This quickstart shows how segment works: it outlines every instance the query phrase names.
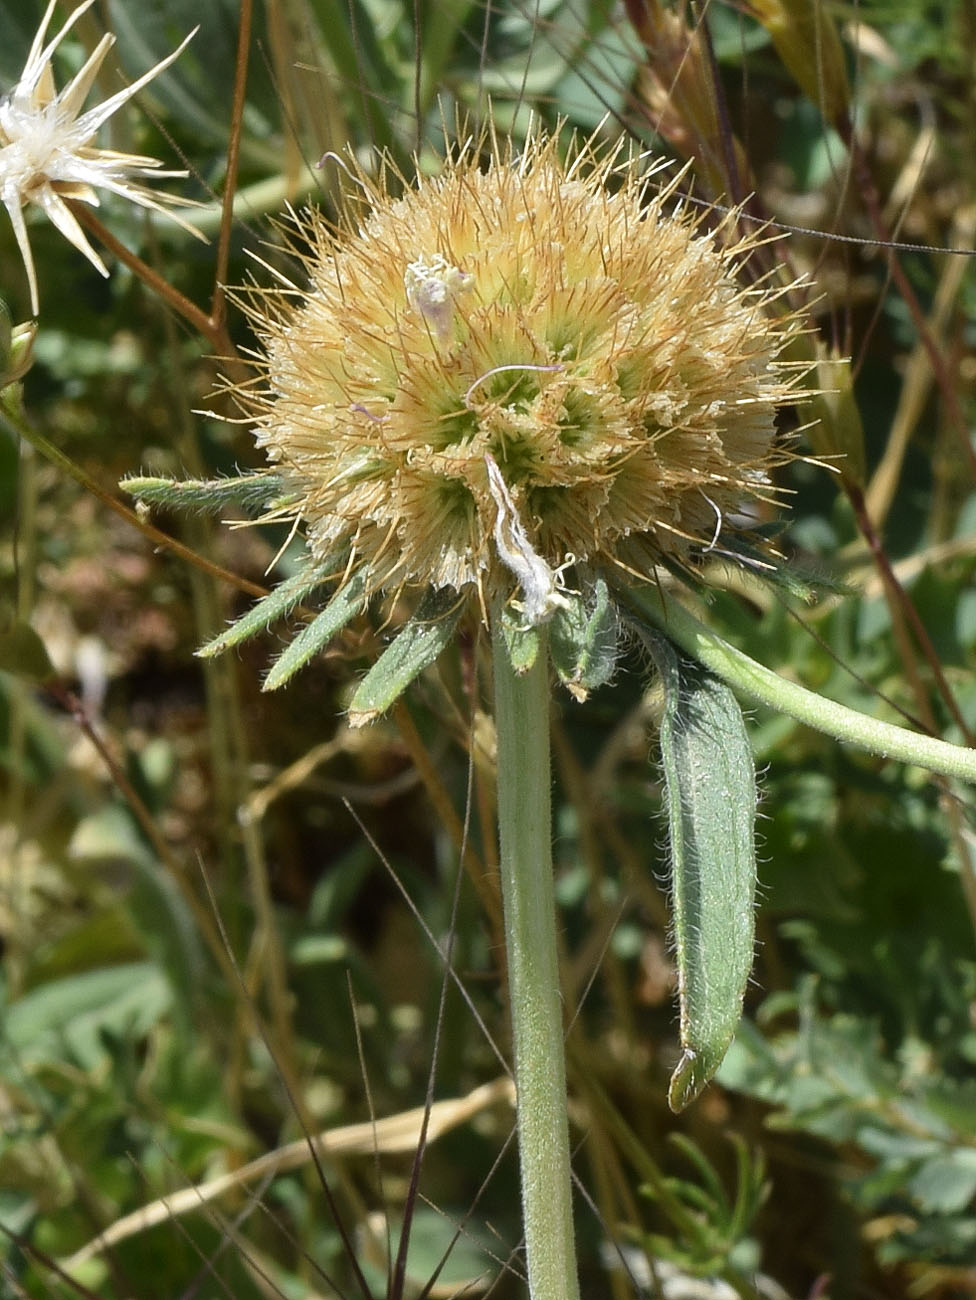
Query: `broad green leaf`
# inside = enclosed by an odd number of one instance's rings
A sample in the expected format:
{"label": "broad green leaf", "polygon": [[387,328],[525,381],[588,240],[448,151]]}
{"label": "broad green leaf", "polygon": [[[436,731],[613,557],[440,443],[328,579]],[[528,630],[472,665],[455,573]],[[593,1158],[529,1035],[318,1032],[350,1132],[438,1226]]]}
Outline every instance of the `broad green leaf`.
{"label": "broad green leaf", "polygon": [[[125,902],[127,919],[137,927],[129,936],[130,944],[142,939],[138,946],[150,954],[167,977],[174,996],[174,1019],[185,1021],[191,1009],[205,993],[206,962],[195,920],[173,877],[163,869],[141,833],[130,811],[118,805],[107,805],[79,821],[70,843],[70,857],[87,871],[125,864],[127,883]],[[50,957],[65,963],[77,948],[68,937]]]}
{"label": "broad green leaf", "polygon": [[550,653],[558,675],[567,688],[577,699],[584,700],[590,692],[610,680],[617,662],[617,616],[604,581],[600,579],[595,584],[592,595],[588,598],[581,594],[567,594],[568,605],[556,611],[550,626]]}
{"label": "broad green leaf", "polygon": [[323,582],[325,570],[321,565],[303,567],[300,571],[280,583],[267,595],[258,600],[247,612],[224,631],[196,651],[198,657],[207,658],[212,657],[267,629],[272,623],[289,613]]}
{"label": "broad green leaf", "polygon": [[338,590],[329,603],[294,639],[274,663],[262,686],[263,691],[277,690],[322,649],[355,617],[365,609],[365,576],[360,572],[355,574]]}
{"label": "broad green leaf", "polygon": [[638,625],[637,632],[657,665],[666,698],[660,734],[672,863],[672,904],[679,984],[681,1057],[670,1082],[669,1105],[678,1112],[696,1098],[720,1065],[741,1017],[742,1002],[753,959],[755,878],[754,825],[756,794],[753,759],[740,708],[731,690],[699,665],[679,655],[670,642]]}
{"label": "broad green leaf", "polygon": [[350,705],[349,719],[352,726],[361,726],[373,720],[387,709],[416,677],[437,658],[451,640],[465,604],[452,588],[428,592],[411,619],[380,657],[359,686]]}

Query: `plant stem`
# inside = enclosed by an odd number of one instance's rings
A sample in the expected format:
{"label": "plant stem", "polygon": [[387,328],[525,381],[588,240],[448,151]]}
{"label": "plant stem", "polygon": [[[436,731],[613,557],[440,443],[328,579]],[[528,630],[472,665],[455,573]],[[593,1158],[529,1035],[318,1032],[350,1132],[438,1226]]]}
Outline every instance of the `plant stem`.
{"label": "plant stem", "polygon": [[938,774],[976,785],[976,750],[953,744],[881,721],[842,705],[785,678],[763,666],[718,636],[660,587],[651,595],[628,590],[625,597],[629,607],[662,631],[680,647],[734,689],[755,700],[843,742],[850,743],[877,755],[923,768]]}
{"label": "plant stem", "polygon": [[530,1300],[577,1300],[579,1295],[574,1242],[562,1007],[559,985],[551,843],[549,705],[548,659],[544,629],[538,629],[540,647],[534,665],[521,677],[513,671],[501,627],[501,611],[495,609],[493,644],[500,859],[515,1069],[523,1215]]}

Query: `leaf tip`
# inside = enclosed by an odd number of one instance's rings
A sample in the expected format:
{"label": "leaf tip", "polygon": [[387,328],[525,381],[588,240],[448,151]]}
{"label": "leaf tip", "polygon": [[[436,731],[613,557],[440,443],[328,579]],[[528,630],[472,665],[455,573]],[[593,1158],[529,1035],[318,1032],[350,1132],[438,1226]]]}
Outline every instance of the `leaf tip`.
{"label": "leaf tip", "polygon": [[668,1091],[668,1103],[671,1110],[676,1114],[681,1112],[701,1094],[710,1077],[707,1071],[703,1070],[698,1054],[687,1046],[672,1074]]}

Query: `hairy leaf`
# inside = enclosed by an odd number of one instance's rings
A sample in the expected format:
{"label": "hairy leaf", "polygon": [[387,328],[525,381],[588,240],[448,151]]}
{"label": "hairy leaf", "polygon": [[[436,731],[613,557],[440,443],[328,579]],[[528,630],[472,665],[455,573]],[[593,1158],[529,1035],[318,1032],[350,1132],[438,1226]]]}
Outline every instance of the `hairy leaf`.
{"label": "hairy leaf", "polygon": [[730,689],[696,663],[679,655],[670,642],[638,625],[637,632],[657,665],[666,696],[660,731],[661,758],[665,780],[671,852],[674,932],[679,978],[681,1057],[670,1082],[669,1103],[678,1112],[695,1099],[716,1071],[731,1042],[740,1018],[744,993],[753,959],[755,876],[754,820],[756,799],[754,765],[740,707]]}
{"label": "hairy leaf", "polygon": [[257,510],[269,507],[281,497],[283,490],[282,480],[276,475],[261,472],[207,480],[135,476],[124,479],[119,486],[142,502],[202,514],[216,514],[232,504],[248,510]]}
{"label": "hairy leaf", "polygon": [[322,565],[305,566],[291,577],[281,582],[267,595],[258,600],[247,612],[224,631],[196,651],[197,655],[204,658],[212,657],[236,645],[268,628],[272,623],[288,613],[322,583],[325,571]]}
{"label": "hairy leaf", "polygon": [[550,633],[550,650],[553,663],[562,682],[577,699],[584,700],[591,691],[609,681],[616,665],[618,649],[617,638],[617,614],[610,600],[606,583],[601,579],[595,583],[592,595],[568,594],[567,606],[558,610],[553,618]]}
{"label": "hairy leaf", "polygon": [[271,691],[280,688],[358,614],[365,609],[365,578],[362,573],[356,573],[342,586],[329,603],[295,638],[274,663],[262,686],[262,690]]}
{"label": "hairy leaf", "polygon": [[463,602],[452,588],[427,593],[411,619],[374,665],[360,684],[350,705],[349,718],[353,726],[363,726],[385,711],[417,676],[437,658],[451,640],[463,609]]}

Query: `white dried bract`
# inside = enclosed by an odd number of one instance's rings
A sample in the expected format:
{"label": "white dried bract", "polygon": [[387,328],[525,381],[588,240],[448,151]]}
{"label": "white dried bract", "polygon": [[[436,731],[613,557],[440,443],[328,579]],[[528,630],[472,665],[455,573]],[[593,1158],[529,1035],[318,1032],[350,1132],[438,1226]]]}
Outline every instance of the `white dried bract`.
{"label": "white dried bract", "polygon": [[493,535],[499,557],[516,578],[522,590],[521,612],[528,626],[535,627],[548,622],[559,608],[568,608],[569,601],[559,590],[559,576],[532,547],[500,470],[490,454],[485,454],[489,490],[498,508]]}

